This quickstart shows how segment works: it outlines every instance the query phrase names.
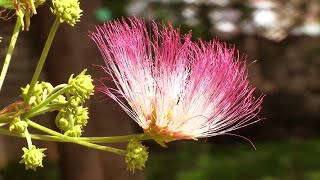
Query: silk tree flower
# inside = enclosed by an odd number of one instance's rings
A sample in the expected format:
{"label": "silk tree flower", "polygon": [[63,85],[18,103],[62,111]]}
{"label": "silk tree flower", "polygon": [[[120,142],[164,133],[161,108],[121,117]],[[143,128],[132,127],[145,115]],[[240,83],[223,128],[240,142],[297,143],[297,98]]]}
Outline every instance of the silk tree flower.
{"label": "silk tree flower", "polygon": [[104,93],[117,102],[131,118],[143,128],[144,132],[150,135],[160,144],[181,139],[194,139],[226,134],[237,129],[253,124],[261,120],[257,115],[260,110],[264,94],[256,98],[253,95],[255,88],[249,84],[246,63],[239,57],[234,48],[228,48],[226,44],[216,40],[208,42],[200,40],[196,42],[191,42],[191,33],[183,35],[169,24],[169,26],[162,25],[161,30],[154,21],[148,27],[143,19],[131,18],[108,22],[102,26],[97,26],[95,32],[90,32],[90,36],[96,43],[107,65],[103,69],[111,77],[115,84],[115,88],[102,85],[96,89]]}

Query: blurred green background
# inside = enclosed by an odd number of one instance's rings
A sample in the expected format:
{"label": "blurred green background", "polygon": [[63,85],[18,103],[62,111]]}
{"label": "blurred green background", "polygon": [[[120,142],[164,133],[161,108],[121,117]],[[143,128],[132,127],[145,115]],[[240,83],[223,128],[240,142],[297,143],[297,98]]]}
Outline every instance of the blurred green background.
{"label": "blurred green background", "polygon": [[[108,20],[129,16],[145,17],[146,21],[150,17],[160,23],[170,21],[185,34],[192,30],[194,40],[201,38],[205,40],[216,38],[235,45],[241,55],[245,53],[248,64],[256,60],[250,67],[250,82],[257,87],[257,95],[261,93],[267,94],[260,117],[266,119],[245,129],[238,130],[234,133],[247,137],[253,142],[257,149],[255,150],[247,140],[238,137],[228,136],[214,137],[197,141],[183,141],[170,143],[165,149],[152,142],[147,142],[150,152],[144,175],[136,179],[157,180],[298,180],[320,180],[320,164],[319,160],[320,144],[320,2],[315,0],[174,0],[106,0],[96,5],[94,10],[86,13],[95,24],[100,24]],[[25,169],[15,161],[3,168],[0,173],[2,179],[37,179],[45,180],[68,179],[64,178],[60,162],[54,159],[38,173],[23,170]],[[119,179],[135,179],[128,175]],[[101,179],[116,179],[106,175]],[[121,174],[123,169],[114,171]],[[105,174],[112,173],[108,171],[106,167]],[[96,162],[88,161],[89,165]],[[92,26],[88,26],[91,31]]]}

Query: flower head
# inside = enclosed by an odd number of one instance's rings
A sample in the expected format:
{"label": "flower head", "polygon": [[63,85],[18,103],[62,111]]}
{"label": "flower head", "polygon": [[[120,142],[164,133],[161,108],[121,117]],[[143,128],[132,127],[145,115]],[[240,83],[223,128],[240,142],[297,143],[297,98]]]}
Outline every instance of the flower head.
{"label": "flower head", "polygon": [[52,1],[53,5],[53,8],[51,8],[52,13],[60,18],[60,22],[65,22],[73,26],[78,22],[80,21],[80,17],[82,16],[82,12],[83,12],[80,8],[80,4],[78,0],[54,0]]}
{"label": "flower head", "polygon": [[60,130],[65,132],[65,136],[66,135],[74,137],[78,137],[82,135],[82,130],[86,125],[88,121],[89,117],[88,108],[84,108],[83,106],[79,106],[75,107],[67,107],[63,109],[62,108],[56,117],[55,122],[57,126]]}
{"label": "flower head", "polygon": [[35,148],[37,147],[33,145],[33,146],[28,149],[29,148],[22,148],[24,155],[22,156],[22,160],[19,162],[25,164],[26,169],[33,169],[35,172],[37,167],[43,167],[42,161],[44,156],[46,155],[42,152],[46,150],[46,148]]}
{"label": "flower head", "polygon": [[10,124],[9,129],[11,131],[19,133],[24,133],[26,130],[28,126],[27,122],[22,120],[18,117],[15,117]]}
{"label": "flower head", "polygon": [[[89,99],[92,94],[93,96],[94,88],[94,87],[92,83],[93,79],[92,81],[91,75],[87,75],[85,74],[87,70],[85,68],[79,75],[75,77],[73,77],[73,73],[70,77],[68,81],[68,84],[73,86],[69,93],[77,97],[81,97],[82,101],[86,100],[84,99]],[[79,103],[81,103],[80,101]]]}
{"label": "flower head", "polygon": [[[39,82],[37,81],[36,83],[30,99],[29,102],[29,104],[33,107],[37,106],[38,105],[43,102],[54,89],[52,85],[50,83],[46,82]],[[30,86],[29,84],[25,86],[27,87],[21,88],[22,92],[21,97],[24,99],[26,99]],[[66,103],[65,97],[62,94],[52,101],[52,103]]]}
{"label": "flower head", "polygon": [[134,172],[136,168],[140,170],[142,170],[145,166],[145,164],[148,158],[148,152],[147,150],[148,148],[141,144],[141,142],[134,140],[133,140],[129,142],[127,148],[127,153],[125,159],[127,166],[127,170]]}
{"label": "flower head", "polygon": [[[257,98],[253,96],[254,88],[250,85],[247,78],[247,66],[236,53],[234,48],[228,48],[226,44],[216,41],[205,42],[201,40],[194,42],[190,41],[191,33],[183,36],[169,24],[169,28],[163,25],[161,31],[153,21],[152,29],[148,31],[144,19],[132,18],[127,20],[109,22],[102,26],[98,26],[96,32],[91,32],[90,36],[95,41],[101,52],[106,64],[103,68],[115,83],[116,88],[103,86],[96,88],[113,99],[148,133],[160,144],[180,139],[193,139],[220,135],[252,124],[260,120],[256,115],[260,111],[263,95]],[[121,100],[120,96],[126,100],[129,106]]]}

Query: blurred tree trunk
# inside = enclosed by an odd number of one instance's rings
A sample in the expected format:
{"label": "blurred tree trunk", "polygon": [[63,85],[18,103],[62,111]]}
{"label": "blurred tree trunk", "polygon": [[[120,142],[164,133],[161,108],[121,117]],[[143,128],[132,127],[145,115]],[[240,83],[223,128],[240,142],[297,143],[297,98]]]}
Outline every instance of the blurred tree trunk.
{"label": "blurred tree trunk", "polygon": [[[73,27],[63,23],[59,28],[48,57],[46,67],[49,79],[54,84],[66,82],[71,73],[77,74],[81,72],[84,68],[88,68],[88,72],[96,79],[101,77],[96,71],[102,72],[102,69],[92,66],[92,64],[100,64],[104,63],[93,41],[88,36],[88,30],[94,30],[94,25],[97,23],[94,16],[94,11],[102,3],[98,0],[93,0],[89,1],[81,1],[80,4],[84,12],[80,22]],[[138,172],[134,174],[126,171],[126,165],[123,156],[118,155],[86,148],[71,144],[60,144],[60,151],[62,174],[62,179],[69,180],[73,179],[82,180],[106,180],[143,179],[143,174]],[[90,119],[88,124],[84,131],[84,135],[89,136],[95,136],[99,135],[103,136],[112,135],[124,135],[133,133],[131,122],[132,122],[116,103],[103,102],[98,98],[102,95],[96,92],[94,97],[92,97],[89,103],[90,109]],[[44,41],[51,27],[53,20],[45,16],[39,16],[38,26]],[[39,12],[40,15],[49,13],[47,8],[43,8],[45,12]]]}

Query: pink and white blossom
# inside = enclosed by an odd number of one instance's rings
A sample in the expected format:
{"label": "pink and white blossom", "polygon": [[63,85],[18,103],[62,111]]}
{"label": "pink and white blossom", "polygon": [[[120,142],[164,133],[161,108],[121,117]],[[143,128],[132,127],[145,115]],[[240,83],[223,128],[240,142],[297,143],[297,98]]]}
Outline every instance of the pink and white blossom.
{"label": "pink and white blossom", "polygon": [[160,29],[154,21],[148,26],[143,19],[131,18],[127,20],[116,20],[97,27],[95,32],[90,33],[91,38],[95,41],[100,50],[106,64],[104,70],[114,81],[116,88],[101,86],[97,89],[116,101],[132,119],[142,127],[144,131],[160,141],[167,142],[180,139],[193,139],[221,135],[252,124],[260,120],[257,115],[260,111],[263,95],[256,98],[253,94],[255,89],[248,83],[248,73],[245,61],[240,58],[233,48],[228,48],[226,44],[216,40],[208,42],[200,40],[196,42],[191,42],[191,33],[184,35],[170,25],[167,27],[163,24]]}

